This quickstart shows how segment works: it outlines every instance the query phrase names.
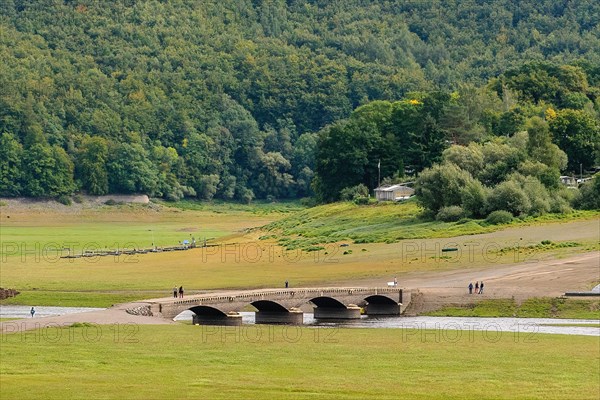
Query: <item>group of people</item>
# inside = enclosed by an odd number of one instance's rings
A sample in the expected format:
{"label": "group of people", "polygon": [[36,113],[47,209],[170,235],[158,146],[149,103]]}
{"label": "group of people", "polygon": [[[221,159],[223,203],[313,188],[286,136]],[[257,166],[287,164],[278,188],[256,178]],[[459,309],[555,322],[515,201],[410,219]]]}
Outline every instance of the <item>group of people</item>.
{"label": "group of people", "polygon": [[468,286],[469,292],[469,294],[473,294],[473,289],[475,290],[474,294],[482,294],[483,292],[484,287],[484,283],[483,281],[479,282],[477,281],[474,286],[471,281]]}
{"label": "group of people", "polygon": [[181,285],[178,289],[176,286],[173,289],[173,297],[176,298],[183,298],[184,292],[184,290],[182,286]]}

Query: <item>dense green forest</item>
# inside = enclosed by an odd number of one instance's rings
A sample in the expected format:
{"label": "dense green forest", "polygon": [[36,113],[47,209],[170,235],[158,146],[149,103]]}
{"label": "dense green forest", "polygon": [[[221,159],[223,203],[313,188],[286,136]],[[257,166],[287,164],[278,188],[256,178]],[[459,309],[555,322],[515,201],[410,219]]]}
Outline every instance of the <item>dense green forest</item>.
{"label": "dense green forest", "polygon": [[[600,94],[600,3],[594,0],[440,0],[424,1],[330,0],[108,1],[86,0],[0,0],[0,196],[61,197],[78,191],[94,194],[141,192],[174,200],[184,197],[236,199],[303,197],[315,194],[322,201],[338,200],[342,189],[361,184],[373,189],[379,161],[383,178],[399,180],[406,171],[417,173],[440,162],[461,163],[462,151],[484,154],[469,173],[485,190],[513,178],[535,176],[551,190],[560,171],[577,172],[598,163]],[[455,205],[453,201],[433,209]]]}

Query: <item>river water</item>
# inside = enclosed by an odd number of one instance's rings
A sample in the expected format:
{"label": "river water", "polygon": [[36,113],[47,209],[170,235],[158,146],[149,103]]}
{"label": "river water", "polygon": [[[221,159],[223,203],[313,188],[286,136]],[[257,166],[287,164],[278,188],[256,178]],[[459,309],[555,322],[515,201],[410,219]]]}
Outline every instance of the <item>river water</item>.
{"label": "river water", "polygon": [[[304,313],[304,325],[317,327],[342,328],[387,328],[404,329],[406,335],[422,335],[436,337],[446,340],[459,337],[463,334],[456,331],[479,332],[489,340],[495,340],[504,334],[509,334],[521,340],[525,340],[535,333],[600,336],[599,320],[559,319],[535,318],[486,318],[464,317],[428,317],[424,316],[416,317],[395,316],[389,317],[376,317],[362,316],[359,320],[336,321],[315,320],[312,313]],[[41,317],[102,310],[102,308],[64,307],[45,307],[41,306],[36,308],[35,318]],[[11,306],[0,306],[0,318],[30,318],[30,306]],[[255,322],[253,312],[241,312],[243,323],[251,325]],[[191,321],[193,313],[186,310],[175,318],[179,321]],[[591,326],[571,326],[575,324]]]}
{"label": "river water", "polygon": [[[599,320],[559,319],[537,318],[491,318],[469,317],[429,317],[425,316],[415,317],[396,316],[382,317],[376,317],[362,316],[359,320],[332,321],[315,320],[312,313],[304,313],[303,319],[304,325],[320,327],[367,328],[388,328],[405,329],[409,334],[438,335],[447,339],[458,336],[457,331],[480,332],[491,340],[504,334],[510,334],[521,339],[525,338],[529,335],[537,333],[583,335],[592,336],[600,336]],[[254,324],[254,312],[241,312],[243,324]],[[191,321],[193,313],[186,310],[175,318],[179,321]],[[575,324],[591,326],[571,326]],[[433,332],[424,332],[432,329]]]}
{"label": "river water", "polygon": [[[104,310],[104,308],[71,307],[35,306],[35,318],[40,317],[55,316],[67,314]],[[12,305],[6,306],[0,305],[0,318],[31,318],[30,309],[31,311],[31,306],[22,306]]]}

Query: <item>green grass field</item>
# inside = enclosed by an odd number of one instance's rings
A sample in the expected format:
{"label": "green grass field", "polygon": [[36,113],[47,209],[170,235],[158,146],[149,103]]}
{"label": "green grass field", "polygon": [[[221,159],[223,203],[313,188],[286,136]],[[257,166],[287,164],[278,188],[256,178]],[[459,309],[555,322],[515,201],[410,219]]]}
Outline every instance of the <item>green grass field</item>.
{"label": "green grass field", "polygon": [[257,207],[251,211],[236,208],[242,205],[228,209],[223,205],[203,206],[201,210],[184,210],[177,208],[163,208],[159,210],[149,207],[124,205],[124,206],[105,206],[80,212],[64,213],[49,210],[45,212],[12,212],[0,207],[1,224],[0,239],[3,244],[0,248],[0,256],[36,262],[36,257],[52,259],[59,255],[68,255],[70,247],[72,254],[80,254],[85,250],[120,250],[138,248],[152,248],[153,243],[159,247],[175,246],[185,240],[189,240],[193,237],[200,243],[205,239],[214,240],[237,232],[242,229],[259,226],[281,217],[292,206],[286,205],[278,208],[274,205]]}
{"label": "green grass field", "polygon": [[426,314],[433,316],[472,317],[511,317],[534,318],[553,318],[576,319],[600,319],[600,300],[592,299],[587,300],[556,298],[530,298],[519,304],[510,299],[494,299],[484,300],[480,302],[458,307],[446,307]]}
{"label": "green grass field", "polygon": [[164,297],[165,291],[125,291],[123,292],[83,291],[74,292],[66,291],[26,290],[19,294],[18,296],[2,300],[0,304],[5,305],[25,305],[48,306],[73,307],[91,307],[108,308],[115,304],[130,302],[142,299]]}
{"label": "green grass field", "polygon": [[2,362],[0,366],[0,383],[2,398],[80,399],[89,398],[165,399],[170,398],[247,399],[396,399],[400,398],[423,399],[593,399],[600,390],[600,343],[597,337],[503,333],[487,337],[480,332],[383,329],[326,329],[262,326],[246,326],[239,328],[204,327],[181,324],[166,326],[98,326],[77,323],[78,327],[2,335]]}

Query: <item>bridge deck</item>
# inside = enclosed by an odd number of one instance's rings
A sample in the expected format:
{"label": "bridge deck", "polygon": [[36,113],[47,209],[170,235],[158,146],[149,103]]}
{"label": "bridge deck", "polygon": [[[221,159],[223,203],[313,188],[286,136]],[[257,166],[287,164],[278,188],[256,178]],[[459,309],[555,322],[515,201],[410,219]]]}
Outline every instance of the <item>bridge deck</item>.
{"label": "bridge deck", "polygon": [[395,287],[367,288],[363,287],[321,287],[317,288],[272,288],[249,290],[241,290],[222,291],[190,295],[180,298],[169,297],[146,300],[144,302],[169,305],[198,304],[207,303],[211,304],[215,303],[235,301],[253,301],[256,299],[276,299],[284,297],[300,297],[304,298],[309,297],[344,295],[359,295],[363,294],[367,296],[380,294],[387,295],[400,293],[403,289]]}

